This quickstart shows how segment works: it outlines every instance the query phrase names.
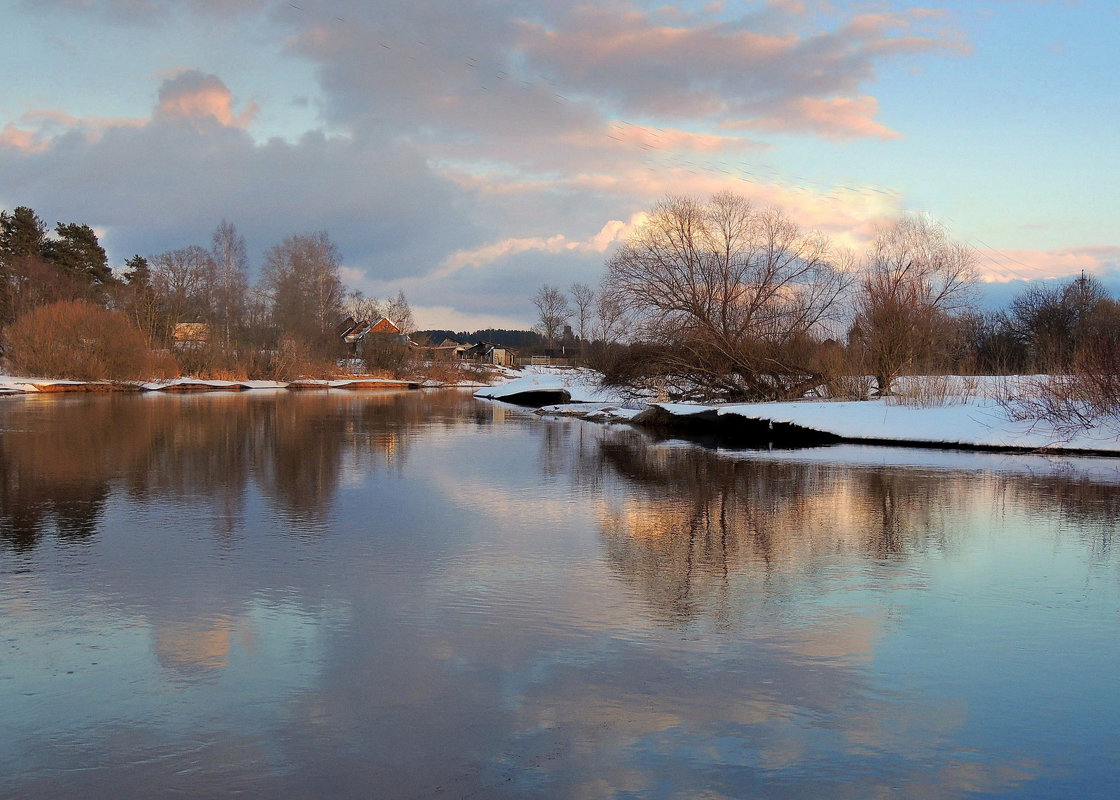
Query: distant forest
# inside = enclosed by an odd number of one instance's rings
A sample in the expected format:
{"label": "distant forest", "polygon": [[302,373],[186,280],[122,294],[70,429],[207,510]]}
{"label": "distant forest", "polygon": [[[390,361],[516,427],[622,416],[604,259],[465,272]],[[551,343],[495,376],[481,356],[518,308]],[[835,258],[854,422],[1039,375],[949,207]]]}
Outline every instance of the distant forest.
{"label": "distant forest", "polygon": [[529,330],[485,329],[472,332],[458,332],[442,329],[414,331],[412,339],[418,342],[425,340],[433,345],[437,345],[444,340],[449,339],[465,344],[473,344],[484,342],[515,348],[545,347],[547,343],[545,337],[539,333]]}

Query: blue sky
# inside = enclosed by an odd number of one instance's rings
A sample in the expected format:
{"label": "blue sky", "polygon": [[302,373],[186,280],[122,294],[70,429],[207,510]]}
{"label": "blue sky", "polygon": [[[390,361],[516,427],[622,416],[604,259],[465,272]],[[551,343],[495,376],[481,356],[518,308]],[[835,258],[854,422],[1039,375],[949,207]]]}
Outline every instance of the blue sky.
{"label": "blue sky", "polygon": [[0,67],[11,78],[0,85],[0,208],[29,205],[48,221],[84,221],[100,232],[115,267],[131,256],[207,242],[223,217],[245,234],[254,260],[288,234],[326,229],[342,249],[348,283],[378,297],[404,289],[423,325],[456,328],[531,324],[530,297],[541,283],[597,282],[606,257],[654,202],[669,192],[701,196],[730,187],[761,205],[779,204],[806,228],[820,228],[858,253],[881,225],[904,213],[929,213],[975,249],[994,296],[1004,296],[1022,280],[1063,277],[1086,270],[1111,281],[1120,275],[1120,164],[1114,139],[1120,126],[1119,10],[1106,0],[999,0],[933,3],[780,1],[677,4],[543,0],[8,0],[0,35]]}

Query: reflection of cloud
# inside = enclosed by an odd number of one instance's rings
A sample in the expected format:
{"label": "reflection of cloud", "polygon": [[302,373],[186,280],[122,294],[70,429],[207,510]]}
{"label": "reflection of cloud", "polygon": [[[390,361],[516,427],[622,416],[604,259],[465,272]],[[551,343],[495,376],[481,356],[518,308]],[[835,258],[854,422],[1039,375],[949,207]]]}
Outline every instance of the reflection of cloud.
{"label": "reflection of cloud", "polygon": [[234,634],[251,637],[251,629],[247,628],[244,620],[235,620],[227,615],[157,623],[152,628],[156,656],[162,666],[183,674],[211,673],[227,667]]}

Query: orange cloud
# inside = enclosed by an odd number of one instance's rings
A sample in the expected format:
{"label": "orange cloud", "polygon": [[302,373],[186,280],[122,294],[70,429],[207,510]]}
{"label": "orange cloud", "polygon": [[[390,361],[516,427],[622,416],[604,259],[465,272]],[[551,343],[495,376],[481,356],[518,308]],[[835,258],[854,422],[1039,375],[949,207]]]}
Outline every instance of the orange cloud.
{"label": "orange cloud", "polygon": [[0,132],[0,148],[12,149],[30,153],[40,152],[46,149],[49,143],[39,132],[20,129],[9,123]]}
{"label": "orange cloud", "polygon": [[159,101],[155,110],[155,118],[167,120],[203,120],[211,117],[223,126],[245,128],[250,124],[259,110],[255,103],[248,103],[239,114],[235,113],[232,93],[217,76],[205,74],[197,70],[187,70],[164,82],[159,91]]}
{"label": "orange cloud", "polygon": [[600,231],[585,241],[573,240],[562,234],[544,237],[509,238],[485,244],[474,248],[458,251],[447,258],[433,277],[443,278],[467,268],[477,269],[508,257],[531,251],[554,253],[568,252],[603,253],[615,243],[624,241],[631,231],[645,220],[645,213],[639,213],[632,216],[629,222],[614,219],[607,222]]}
{"label": "orange cloud", "polygon": [[99,117],[79,118],[57,109],[36,109],[23,114],[17,123],[8,123],[0,132],[0,147],[30,153],[39,153],[48,149],[53,138],[64,133],[79,132],[89,142],[97,141],[109,129],[117,127],[136,127],[144,124],[144,120],[129,118],[111,118]]}
{"label": "orange cloud", "polygon": [[723,123],[719,126],[724,129],[753,129],[774,132],[810,131],[829,139],[877,138],[884,139],[899,139],[902,135],[872,119],[880,111],[877,99],[871,96],[857,97],[837,97],[831,98],[803,97],[793,98],[783,104],[777,112],[769,116]]}
{"label": "orange cloud", "polygon": [[1001,283],[1017,280],[1041,280],[1074,276],[1083,271],[1092,274],[1100,274],[1120,269],[1120,246],[1096,246],[1067,248],[1048,251],[1017,250],[986,248],[977,250],[980,263],[981,279],[986,282]]}

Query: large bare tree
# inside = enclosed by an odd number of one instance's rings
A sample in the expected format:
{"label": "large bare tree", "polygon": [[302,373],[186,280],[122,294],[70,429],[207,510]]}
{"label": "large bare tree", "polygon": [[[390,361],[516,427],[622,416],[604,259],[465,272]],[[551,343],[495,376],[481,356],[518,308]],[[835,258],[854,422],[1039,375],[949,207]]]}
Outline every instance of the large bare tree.
{"label": "large bare tree", "polygon": [[952,241],[944,227],[923,217],[907,217],[898,221],[878,235],[864,260],[856,302],[856,315],[851,337],[853,343],[861,347],[880,395],[890,394],[895,380],[907,367],[932,361],[944,342],[951,316],[969,307],[975,270],[974,252],[965,245]]}
{"label": "large bare tree", "polygon": [[178,322],[209,322],[213,320],[214,292],[217,282],[215,263],[209,252],[200,246],[191,245],[162,253],[153,257],[150,265],[152,289],[158,301],[163,316],[160,337],[164,342],[169,342],[172,330]]}
{"label": "large bare tree", "polygon": [[820,382],[822,376],[815,345],[827,322],[834,320],[851,275],[837,262],[842,258],[822,233],[804,233],[778,209],[756,209],[743,196],[721,192],[705,202],[685,197],[669,197],[655,206],[646,221],[608,262],[603,294],[628,314],[634,340],[642,343],[643,372],[651,379],[677,397],[748,399],[781,399],[797,397]]}
{"label": "large bare tree", "polygon": [[567,298],[559,288],[546,284],[541,286],[537,293],[530,299],[538,311],[538,331],[545,336],[550,349],[554,347],[557,336],[572,314]]}
{"label": "large bare tree", "polygon": [[271,248],[266,255],[262,281],[269,297],[274,324],[283,332],[294,336],[306,342],[327,345],[341,314],[344,290],[340,275],[341,255],[325,231],[316,233],[289,236],[282,243]]}

